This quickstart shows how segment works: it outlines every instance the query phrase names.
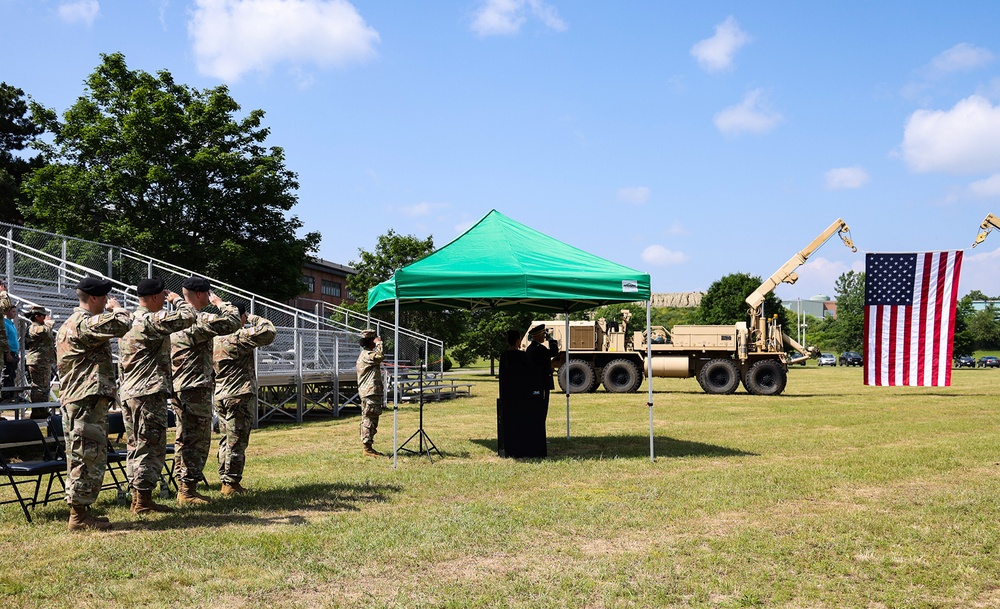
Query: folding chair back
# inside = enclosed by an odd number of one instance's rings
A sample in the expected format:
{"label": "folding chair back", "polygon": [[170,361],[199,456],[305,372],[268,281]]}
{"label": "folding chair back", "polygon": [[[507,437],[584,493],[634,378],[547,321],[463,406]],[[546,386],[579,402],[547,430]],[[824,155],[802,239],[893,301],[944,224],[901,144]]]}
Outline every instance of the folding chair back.
{"label": "folding chair back", "polygon": [[127,449],[120,449],[115,445],[125,442],[126,430],[122,411],[109,411],[107,416],[108,426],[107,470],[113,481],[102,486],[102,490],[114,488],[118,493],[118,501],[123,504],[127,502],[127,495],[129,484],[126,471],[127,455]]}
{"label": "folding chair back", "polygon": [[[48,475],[48,482],[43,504],[47,504],[52,498],[65,490],[63,474],[66,470],[66,461],[54,459],[36,421],[29,419],[8,421],[0,421],[0,472],[4,478],[0,480],[0,487],[11,487],[16,499],[0,500],[0,504],[19,503],[27,520],[31,522],[29,508],[33,508],[38,502],[42,478]],[[21,494],[19,486],[34,483],[33,491],[30,497]],[[53,480],[58,480],[60,488],[53,491]]]}

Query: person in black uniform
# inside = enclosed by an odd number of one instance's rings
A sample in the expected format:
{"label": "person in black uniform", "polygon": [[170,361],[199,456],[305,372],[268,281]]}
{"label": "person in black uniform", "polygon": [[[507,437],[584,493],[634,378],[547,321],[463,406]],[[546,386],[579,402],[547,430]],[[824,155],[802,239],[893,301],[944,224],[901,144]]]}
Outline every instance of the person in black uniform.
{"label": "person in black uniform", "polygon": [[531,341],[526,350],[526,354],[534,373],[534,389],[541,392],[544,413],[543,421],[547,418],[549,399],[549,395],[554,386],[552,371],[551,360],[558,355],[558,351],[553,352],[546,343],[546,333],[544,324],[539,324],[528,330]]}

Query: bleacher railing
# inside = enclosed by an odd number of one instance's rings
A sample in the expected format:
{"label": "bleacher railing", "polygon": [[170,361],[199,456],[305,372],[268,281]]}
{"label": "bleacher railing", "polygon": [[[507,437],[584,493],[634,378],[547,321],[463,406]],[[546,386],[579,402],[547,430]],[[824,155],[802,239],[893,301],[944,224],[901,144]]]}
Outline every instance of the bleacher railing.
{"label": "bleacher railing", "polygon": [[[158,276],[164,279],[167,289],[180,293],[183,279],[198,273],[121,247],[0,223],[0,238],[5,250],[0,276],[6,277],[10,292],[24,300],[50,308],[57,323],[69,315],[76,304],[74,286],[81,277],[88,274],[103,276],[113,282],[116,296],[129,308],[138,305],[133,286],[144,277]],[[310,311],[301,310],[210,278],[216,293],[224,300],[245,305],[247,311],[270,319],[277,329],[276,341],[257,352],[257,368],[260,385],[274,384],[298,387],[295,417],[298,421],[309,406],[305,403],[303,385],[356,380],[354,366],[360,350],[357,340],[359,329],[374,326],[387,342],[387,353],[391,353],[393,326],[325,302]],[[444,349],[441,342],[400,327],[400,363],[418,363],[438,371],[442,370]],[[332,391],[332,410],[339,412],[340,391]]]}

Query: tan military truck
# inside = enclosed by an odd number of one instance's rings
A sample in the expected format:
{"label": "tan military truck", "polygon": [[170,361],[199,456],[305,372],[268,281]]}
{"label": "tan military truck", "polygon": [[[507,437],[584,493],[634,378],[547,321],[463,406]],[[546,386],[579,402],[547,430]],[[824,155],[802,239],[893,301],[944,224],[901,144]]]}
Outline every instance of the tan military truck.
{"label": "tan military truck", "polygon": [[[595,391],[600,384],[609,392],[623,393],[637,391],[647,370],[647,337],[651,333],[649,369],[653,377],[682,378],[696,377],[706,393],[727,394],[734,392],[741,383],[750,394],[779,395],[786,386],[788,364],[803,361],[819,354],[814,350],[807,350],[783,332],[775,317],[765,318],[763,306],[765,296],[780,283],[794,283],[798,277],[793,271],[836,232],[845,244],[856,252],[847,225],[839,218],[805,248],[794,256],[746,299],[749,309],[749,322],[738,322],[732,325],[676,325],[669,331],[661,326],[653,326],[650,333],[628,331],[629,318],[625,309],[621,320],[573,321],[569,323],[569,362],[566,361],[566,320],[534,321],[531,326],[544,323],[549,337],[563,353],[552,362],[558,369],[559,386],[565,391],[568,383],[570,393]],[[790,359],[787,352],[790,347],[800,354]]]}

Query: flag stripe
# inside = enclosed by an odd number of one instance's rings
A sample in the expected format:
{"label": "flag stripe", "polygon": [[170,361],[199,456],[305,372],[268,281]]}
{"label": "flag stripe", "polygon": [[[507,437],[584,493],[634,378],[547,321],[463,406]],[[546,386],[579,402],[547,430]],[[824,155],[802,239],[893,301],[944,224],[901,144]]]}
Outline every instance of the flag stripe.
{"label": "flag stripe", "polygon": [[962,251],[909,254],[869,254],[866,269],[866,296],[864,316],[865,338],[865,366],[864,383],[870,385],[890,385],[945,386],[950,384],[955,316]]}

